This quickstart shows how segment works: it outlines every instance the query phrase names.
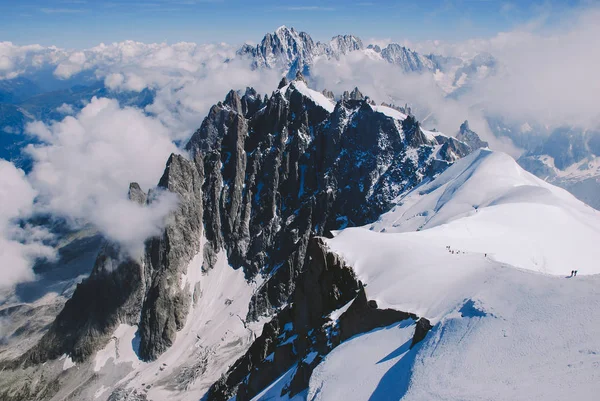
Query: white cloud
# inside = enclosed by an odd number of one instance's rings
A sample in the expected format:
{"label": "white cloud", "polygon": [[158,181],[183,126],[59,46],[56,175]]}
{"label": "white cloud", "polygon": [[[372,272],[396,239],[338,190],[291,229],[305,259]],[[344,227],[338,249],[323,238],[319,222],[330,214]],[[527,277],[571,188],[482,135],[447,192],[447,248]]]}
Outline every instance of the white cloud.
{"label": "white cloud", "polygon": [[140,92],[149,86],[147,82],[143,78],[136,74],[132,73],[126,73],[125,75],[120,73],[112,73],[107,75],[104,81],[104,83],[109,89],[114,90],[120,90]]}
{"label": "white cloud", "polygon": [[584,128],[600,127],[600,112],[597,106],[600,101],[600,80],[598,76],[597,66],[600,62],[597,40],[600,35],[600,10],[589,10],[572,18],[567,28],[561,28],[557,31],[548,33],[521,31],[499,34],[490,41],[492,51],[502,63],[504,67],[503,73],[484,79],[473,91],[471,101],[481,99],[487,108],[500,115],[519,120],[530,120],[549,125],[572,125]]}
{"label": "white cloud", "polygon": [[127,74],[127,78],[124,84],[124,88],[127,90],[139,92],[146,88],[148,85],[145,80],[141,77],[135,74],[131,73],[132,74]]}
{"label": "white cloud", "polygon": [[124,81],[124,77],[122,74],[118,73],[112,73],[108,75],[107,75],[104,81],[105,86],[112,90],[114,90],[119,89],[122,85]]}
{"label": "white cloud", "polygon": [[62,114],[69,115],[74,114],[74,110],[72,106],[72,105],[64,103],[56,109],[56,111]]}
{"label": "white cloud", "polygon": [[457,98],[447,96],[441,91],[456,87],[455,76],[438,72],[432,75],[401,74],[395,67],[368,58],[357,52],[335,61],[321,60],[311,69],[320,89],[327,87],[338,94],[356,85],[365,93],[380,101],[411,104],[426,124],[432,125],[452,135],[463,120],[469,119],[471,127],[497,148],[517,156],[520,152],[507,142],[493,136],[484,118],[484,113],[503,117],[505,121],[521,125],[526,122],[539,124],[550,128],[565,125],[586,129],[600,127],[600,83],[596,67],[600,62],[600,54],[597,50],[596,38],[600,37],[600,9],[585,9],[565,18],[564,25],[543,31],[535,20],[512,32],[500,33],[489,39],[474,39],[456,43],[437,41],[404,44],[424,54],[435,53],[467,59],[483,52],[491,53],[500,64],[494,74],[485,66],[478,66],[474,70],[456,77],[459,83],[467,83],[470,88]]}
{"label": "white cloud", "polygon": [[313,79],[319,90],[328,89],[339,95],[346,90],[350,90],[356,86],[360,89],[363,94],[370,97],[378,103],[383,102],[390,103],[402,106],[408,103],[426,128],[434,128],[449,135],[454,135],[464,120],[469,120],[471,128],[497,149],[504,151],[515,156],[519,155],[520,151],[505,141],[499,141],[492,135],[480,109],[472,107],[472,103],[447,97],[431,74],[406,74],[396,66],[370,57],[360,52],[353,52],[337,60],[330,60],[320,59],[311,70]]}
{"label": "white cloud", "polygon": [[48,63],[52,63],[61,58],[66,57],[66,53],[55,47],[44,47],[37,45],[17,46],[10,42],[0,42],[0,80],[5,79],[12,79],[24,73],[29,70],[34,70],[39,68]]}
{"label": "white cloud", "polygon": [[0,71],[10,71],[13,67],[13,63],[10,57],[6,56],[7,55],[3,55],[1,56],[0,57]]}
{"label": "white cloud", "polygon": [[31,280],[35,277],[31,267],[35,259],[39,257],[54,258],[54,253],[53,249],[44,245],[41,240],[47,238],[48,233],[27,226],[21,227],[17,220],[29,217],[33,211],[33,203],[37,193],[28,182],[23,171],[17,168],[10,162],[0,159],[0,214],[0,262],[0,289],[11,286],[18,282]]}
{"label": "white cloud", "polygon": [[174,139],[185,140],[198,128],[212,105],[224,99],[227,92],[232,89],[238,89],[243,90],[247,87],[254,87],[258,93],[269,94],[275,89],[278,82],[281,78],[280,72],[269,70],[251,70],[245,60],[234,60],[228,63],[207,66],[200,72],[172,82],[158,89],[154,103],[145,109],[156,115],[168,126],[174,134]]}
{"label": "white cloud", "polygon": [[91,222],[108,238],[121,244],[134,256],[138,256],[143,248],[143,242],[146,238],[159,233],[165,218],[176,202],[173,196],[162,193],[150,207],[142,207],[126,199],[129,182],[137,181],[145,190],[155,186],[162,174],[167,157],[178,150],[170,139],[168,130],[155,118],[149,117],[138,109],[120,107],[117,101],[104,98],[95,98],[76,115],[65,117],[62,121],[49,124],[38,122],[29,124],[25,130],[45,143],[27,148],[34,161],[34,167],[29,176],[30,182],[40,192],[37,207],[41,210],[66,219],[74,226]]}

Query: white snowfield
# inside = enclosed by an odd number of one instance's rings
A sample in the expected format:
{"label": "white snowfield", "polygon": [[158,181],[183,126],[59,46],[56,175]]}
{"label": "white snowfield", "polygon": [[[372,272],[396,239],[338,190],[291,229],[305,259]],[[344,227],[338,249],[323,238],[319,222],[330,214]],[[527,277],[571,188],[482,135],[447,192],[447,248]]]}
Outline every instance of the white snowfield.
{"label": "white snowfield", "polygon": [[432,182],[419,186],[402,198],[397,200],[398,205],[370,226],[371,230],[392,233],[419,231],[414,237],[430,243],[432,247],[450,245],[452,249],[463,252],[487,254],[488,258],[517,267],[557,275],[569,275],[571,270],[578,270],[580,274],[600,274],[600,247],[596,245],[600,239],[600,212],[582,203],[566,191],[541,180],[519,167],[512,157],[505,154],[481,149],[459,161]]}
{"label": "white snowfield", "polygon": [[394,119],[402,121],[403,120],[407,118],[407,116],[399,111],[390,107],[385,106],[381,105],[371,105],[371,108],[376,112],[382,113],[383,114]]}
{"label": "white snowfield", "polygon": [[[409,350],[415,325],[411,322],[404,322],[355,337],[334,349],[313,372],[307,396],[308,400],[580,400],[597,400],[600,393],[600,274],[600,213],[577,200],[565,191],[547,184],[521,169],[512,158],[501,153],[480,150],[456,163],[432,182],[423,184],[398,201],[398,205],[372,225],[344,230],[328,241],[330,248],[344,257],[365,284],[368,297],[377,301],[380,306],[412,312],[429,319],[434,327],[422,342]],[[572,270],[579,270],[577,277],[567,278]]]}

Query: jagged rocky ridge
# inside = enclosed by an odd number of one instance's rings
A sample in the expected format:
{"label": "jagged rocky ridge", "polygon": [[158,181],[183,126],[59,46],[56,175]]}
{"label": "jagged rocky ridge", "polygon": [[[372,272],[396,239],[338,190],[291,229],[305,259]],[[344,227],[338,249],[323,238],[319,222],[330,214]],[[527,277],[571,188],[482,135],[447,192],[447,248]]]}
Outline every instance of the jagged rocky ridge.
{"label": "jagged rocky ridge", "polygon": [[294,29],[282,26],[272,33],[267,33],[258,45],[245,44],[237,52],[237,56],[251,57],[253,68],[263,68],[280,69],[286,73],[288,77],[293,78],[298,71],[306,75],[310,75],[310,68],[318,58],[337,59],[352,52],[361,51],[367,53],[372,57],[377,58],[397,66],[406,73],[434,72],[438,70],[445,72],[453,72],[456,78],[455,85],[463,74],[470,76],[476,72],[478,67],[483,65],[491,69],[495,68],[496,62],[490,54],[478,55],[471,60],[465,61],[455,57],[449,57],[432,54],[423,55],[404,46],[392,42],[383,48],[377,45],[369,45],[365,47],[361,39],[353,35],[336,35],[328,42],[315,42],[307,32],[299,32]]}
{"label": "jagged rocky ridge", "polygon": [[[298,278],[305,269],[307,251],[312,238],[349,225],[361,225],[372,221],[389,208],[393,198],[442,171],[456,159],[470,152],[468,145],[443,135],[432,137],[424,132],[414,117],[397,120],[381,112],[356,89],[335,104],[317,92],[309,90],[300,74],[292,83],[285,82],[269,97],[262,97],[250,88],[241,96],[232,90],[223,101],[212,107],[201,127],[186,144],[192,160],[179,155],[171,155],[157,189],[145,194],[135,183],[130,186],[130,199],[141,204],[154,202],[156,190],[166,190],[178,195],[180,203],[170,217],[162,235],[147,241],[144,256],[131,258],[109,243],[100,254],[90,277],[82,282],[41,341],[9,367],[34,365],[67,354],[76,362],[85,360],[105,345],[118,323],[138,324],[140,340],[139,357],[152,361],[172,344],[177,331],[182,328],[195,292],[184,280],[190,260],[201,251],[204,255],[204,271],[213,268],[218,251],[225,250],[230,266],[243,269],[247,280],[261,279],[263,283],[253,296],[247,318],[251,320],[285,310],[297,288]],[[345,297],[356,296],[353,288]]]}
{"label": "jagged rocky ridge", "polygon": [[259,44],[255,46],[246,44],[237,51],[238,56],[248,56],[253,58],[253,68],[280,68],[288,72],[288,76],[293,78],[298,71],[307,74],[315,58],[322,56],[329,58],[336,58],[353,51],[364,49],[362,41],[354,35],[336,35],[328,43],[316,42],[305,32],[298,32],[293,28],[282,26],[272,33],[267,33]]}
{"label": "jagged rocky ridge", "polygon": [[468,121],[465,120],[461,125],[459,131],[456,136],[456,139],[465,143],[472,149],[475,150],[481,148],[485,148],[490,147],[488,143],[480,139],[478,135],[473,131],[469,127]]}

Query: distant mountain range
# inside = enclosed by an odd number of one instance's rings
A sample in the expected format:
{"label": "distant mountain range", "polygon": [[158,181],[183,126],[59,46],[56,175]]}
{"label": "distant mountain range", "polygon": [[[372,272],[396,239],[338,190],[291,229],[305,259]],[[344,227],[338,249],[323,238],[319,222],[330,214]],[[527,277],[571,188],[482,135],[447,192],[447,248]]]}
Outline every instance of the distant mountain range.
{"label": "distant mountain range", "polygon": [[[384,47],[371,44],[366,45],[360,38],[352,35],[338,35],[326,42],[314,41],[309,34],[283,26],[271,33],[267,33],[257,45],[245,44],[237,50],[236,57],[249,60],[250,68],[259,69],[263,68],[275,70],[292,80],[299,71],[310,81],[312,67],[321,60],[336,60],[353,53],[359,53],[370,59],[397,66],[402,72],[409,74],[436,74],[436,81],[447,97],[459,98],[468,92],[473,83],[497,72],[501,62],[488,53],[481,53],[467,59],[431,54],[421,54],[399,44],[391,43]],[[108,89],[91,71],[84,71],[66,80],[57,79],[48,68],[33,75],[27,75],[8,80],[0,80],[0,157],[10,160],[26,170],[30,167],[30,162],[21,150],[34,140],[22,135],[26,123],[37,119],[46,122],[64,118],[66,110],[60,107],[67,105],[69,110],[76,113],[94,96],[118,99],[122,105],[128,105],[142,108],[154,102],[155,90],[145,89],[140,92]],[[552,129],[525,121],[509,122],[501,116],[490,116],[487,119],[492,132],[499,138],[508,138],[525,151],[518,163],[527,170],[548,181],[565,188],[595,208],[600,208],[600,176],[598,156],[600,152],[600,131],[584,130],[569,126]]]}
{"label": "distant mountain range", "polygon": [[434,54],[422,55],[404,46],[392,42],[383,48],[377,45],[370,44],[365,46],[360,38],[352,35],[336,35],[328,42],[315,42],[310,35],[304,32],[298,32],[293,28],[282,26],[272,33],[267,33],[259,44],[255,46],[246,44],[237,51],[237,55],[251,57],[254,69],[263,67],[287,71],[288,78],[293,78],[298,71],[302,72],[305,76],[310,76],[310,68],[319,58],[336,59],[353,52],[359,52],[375,60],[381,60],[397,66],[406,73],[442,72],[450,76],[450,85],[445,90],[449,93],[467,84],[471,78],[477,76],[478,70],[482,67],[486,67],[489,73],[493,73],[497,63],[494,57],[488,54],[480,54],[470,59],[465,60],[455,57],[447,57]]}

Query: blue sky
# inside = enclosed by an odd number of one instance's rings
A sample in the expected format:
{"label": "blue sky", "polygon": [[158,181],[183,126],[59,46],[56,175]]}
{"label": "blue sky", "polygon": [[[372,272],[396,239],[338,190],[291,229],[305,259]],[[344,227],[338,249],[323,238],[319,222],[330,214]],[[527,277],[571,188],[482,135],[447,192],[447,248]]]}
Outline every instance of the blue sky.
{"label": "blue sky", "polygon": [[364,38],[386,38],[416,41],[430,39],[440,39],[454,41],[477,37],[489,37],[498,32],[510,30],[542,15],[549,26],[566,13],[599,2],[595,0],[545,0],[541,1],[505,0],[358,0],[354,1],[328,0],[300,0],[295,2],[223,0],[111,0],[103,1],[81,0],[0,0],[0,41],[9,41],[20,45],[36,43],[69,48],[91,47],[101,42],[107,43],[129,39],[147,42],[167,42],[190,41],[200,43],[220,41],[239,43],[249,40],[258,42],[265,33],[285,24],[308,32],[316,39],[326,39],[335,34],[352,33]]}

